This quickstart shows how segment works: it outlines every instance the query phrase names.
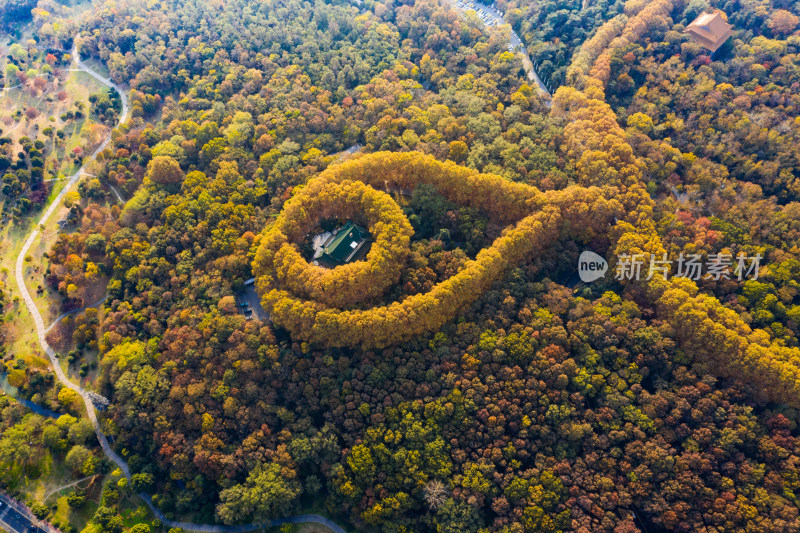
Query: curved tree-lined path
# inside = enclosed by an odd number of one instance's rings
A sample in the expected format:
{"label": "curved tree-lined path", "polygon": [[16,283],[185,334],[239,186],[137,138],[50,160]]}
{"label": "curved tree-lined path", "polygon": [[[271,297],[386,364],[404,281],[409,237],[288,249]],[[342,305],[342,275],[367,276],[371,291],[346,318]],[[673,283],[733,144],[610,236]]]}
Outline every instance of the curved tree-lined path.
{"label": "curved tree-lined path", "polygon": [[[126,462],[112,450],[107,439],[100,426],[90,393],[79,385],[70,381],[63,371],[57,355],[45,338],[47,329],[43,319],[25,283],[24,276],[24,260],[32,245],[41,234],[40,228],[60,205],[65,195],[85,172],[85,167],[83,166],[66,181],[65,185],[46,210],[24,244],[16,261],[15,268],[15,278],[21,297],[32,316],[40,346],[47,355],[53,367],[56,376],[61,383],[81,396],[85,404],[87,415],[94,429],[100,444],[106,456],[122,471],[126,478],[131,478],[130,470]],[[185,523],[167,519],[155,506],[150,495],[141,492],[139,495],[159,520],[169,528],[178,527],[186,530],[213,533],[242,533],[285,524],[313,523],[322,525],[330,529],[335,533],[347,533],[338,524],[320,515],[300,515],[277,519],[261,523],[236,526]],[[113,88],[120,94],[122,105],[118,125],[122,124],[129,116],[129,102],[126,92],[109,78],[105,78],[81,62],[76,41],[72,51],[73,59],[78,69],[90,75],[106,86]],[[111,141],[110,131],[105,140],[94,150],[89,159],[95,158]]]}
{"label": "curved tree-lined path", "polygon": [[[55,352],[45,339],[46,330],[43,319],[37,307],[26,286],[24,278],[24,259],[33,244],[41,234],[40,228],[60,205],[66,193],[78,180],[85,170],[85,166],[81,166],[66,182],[63,188],[43,214],[37,225],[31,233],[21,249],[15,265],[15,278],[21,296],[33,318],[39,343],[43,350],[49,358],[57,377],[62,384],[79,394],[83,399],[86,406],[87,414],[94,428],[104,453],[129,477],[130,473],[127,465],[110,447],[107,439],[101,430],[91,398],[88,392],[80,386],[70,381],[61,368],[58,358]],[[104,78],[81,62],[75,44],[72,51],[73,58],[78,68],[92,76],[105,85],[112,87],[120,94],[122,105],[119,121],[120,125],[127,119],[129,108],[127,95],[122,88],[109,79]],[[93,158],[111,142],[111,133],[95,150],[89,158]]]}

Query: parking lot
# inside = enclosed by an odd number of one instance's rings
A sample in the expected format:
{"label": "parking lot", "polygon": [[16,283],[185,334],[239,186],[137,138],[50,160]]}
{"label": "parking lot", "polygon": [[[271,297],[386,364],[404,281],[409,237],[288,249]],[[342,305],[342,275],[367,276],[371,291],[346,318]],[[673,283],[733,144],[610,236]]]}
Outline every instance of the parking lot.
{"label": "parking lot", "polygon": [[[455,0],[456,7],[464,11],[471,10],[475,12],[480,19],[488,26],[497,26],[505,24],[502,13],[496,8],[496,4],[487,5],[463,0]],[[521,42],[516,37],[516,33],[512,31],[512,35],[511,42],[508,46],[508,51],[513,51]]]}
{"label": "parking lot", "polygon": [[255,286],[252,279],[245,283],[244,289],[236,295],[236,301],[239,312],[245,316],[249,320],[254,318],[263,321],[268,321],[269,316],[263,308],[258,295],[255,290]]}
{"label": "parking lot", "polygon": [[[519,52],[523,58],[523,63],[529,79],[537,84],[540,90],[547,95],[546,104],[548,107],[552,104],[551,91],[541,79],[536,71],[536,67],[526,49],[518,34],[510,27],[510,41],[506,48],[510,52]],[[488,5],[475,2],[471,0],[451,0],[456,7],[463,12],[474,11],[482,22],[486,25],[491,27],[506,24],[503,13],[497,7],[495,3]]]}

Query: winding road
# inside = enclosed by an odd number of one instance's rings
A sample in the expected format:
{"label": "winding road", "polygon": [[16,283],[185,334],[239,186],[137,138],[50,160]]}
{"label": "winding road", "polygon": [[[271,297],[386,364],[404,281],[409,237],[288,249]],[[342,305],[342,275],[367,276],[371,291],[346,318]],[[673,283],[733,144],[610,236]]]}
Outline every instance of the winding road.
{"label": "winding road", "polygon": [[[131,475],[129,467],[125,461],[111,449],[107,438],[101,428],[90,392],[69,380],[62,369],[57,355],[45,338],[47,329],[43,319],[25,283],[24,274],[25,258],[36,239],[40,237],[42,228],[47,220],[60,205],[65,195],[85,172],[85,165],[67,179],[64,186],[44,213],[21,249],[15,265],[15,278],[21,297],[33,318],[39,343],[51,362],[56,376],[63,385],[79,394],[84,402],[87,414],[105,455],[119,468],[126,478],[130,479]],[[178,527],[186,530],[213,533],[242,533],[285,524],[314,523],[327,527],[335,533],[347,533],[344,529],[331,520],[319,515],[303,515],[287,517],[259,523],[237,526],[185,523],[167,519],[153,504],[151,495],[140,492],[140,496],[159,520],[168,528]],[[105,78],[81,62],[75,42],[72,51],[72,56],[77,68],[87,73],[103,84],[116,90],[120,95],[122,106],[118,126],[128,119],[129,105],[127,93],[109,78]],[[108,136],[90,155],[89,160],[93,159],[111,142],[111,132]]]}
{"label": "winding road", "polygon": [[[111,449],[107,439],[101,430],[94,406],[88,391],[70,381],[61,368],[57,355],[45,338],[46,330],[43,319],[25,283],[24,276],[24,263],[25,257],[33,244],[41,234],[41,228],[56,209],[60,206],[64,196],[86,170],[82,165],[67,181],[64,186],[44,213],[24,244],[17,259],[15,267],[15,278],[21,296],[33,318],[40,346],[49,358],[58,379],[63,385],[79,394],[83,399],[86,406],[87,414],[105,454],[125,473],[126,477],[130,477],[129,469],[126,463]],[[74,61],[78,67],[102,83],[117,90],[121,96],[122,110],[119,120],[120,125],[127,119],[129,109],[127,94],[110,79],[104,78],[91,69],[83,65],[77,52],[77,43],[72,50]],[[111,142],[111,134],[94,151],[90,156],[91,160]]]}
{"label": "winding road", "polygon": [[465,12],[471,10],[477,13],[483,12],[493,19],[495,24],[508,24],[510,29],[510,46],[520,54],[521,54],[528,79],[536,84],[541,92],[546,95],[545,105],[549,108],[552,104],[552,95],[538,75],[536,71],[532,60],[527,52],[525,45],[517,33],[505,19],[504,13],[490,6],[484,4],[476,5],[470,0],[451,0],[452,4],[457,8]]}

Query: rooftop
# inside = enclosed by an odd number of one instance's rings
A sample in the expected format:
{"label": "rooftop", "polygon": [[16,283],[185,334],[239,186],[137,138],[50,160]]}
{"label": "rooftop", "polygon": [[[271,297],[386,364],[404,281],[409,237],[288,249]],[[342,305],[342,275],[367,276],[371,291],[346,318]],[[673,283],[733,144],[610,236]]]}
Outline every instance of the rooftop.
{"label": "rooftop", "polygon": [[691,23],[686,28],[684,32],[690,34],[695,42],[709,49],[712,53],[719,49],[722,45],[733,33],[732,26],[727,22],[725,14],[719,10],[715,10],[714,12],[701,14]]}
{"label": "rooftop", "polygon": [[370,237],[369,233],[363,228],[349,221],[346,224],[331,234],[327,232],[314,238],[314,243],[316,251],[314,258],[324,265],[331,264],[334,266],[348,263],[354,260],[363,249]]}

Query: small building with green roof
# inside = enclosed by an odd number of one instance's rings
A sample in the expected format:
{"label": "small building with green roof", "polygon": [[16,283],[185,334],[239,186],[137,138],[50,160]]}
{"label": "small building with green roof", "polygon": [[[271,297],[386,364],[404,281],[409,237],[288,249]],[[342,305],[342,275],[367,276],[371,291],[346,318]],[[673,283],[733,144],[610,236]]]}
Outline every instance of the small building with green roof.
{"label": "small building with green roof", "polygon": [[347,223],[325,239],[321,246],[316,247],[316,252],[314,258],[320,265],[333,267],[351,262],[357,259],[365,248],[371,237],[368,231],[355,223],[348,221]]}

